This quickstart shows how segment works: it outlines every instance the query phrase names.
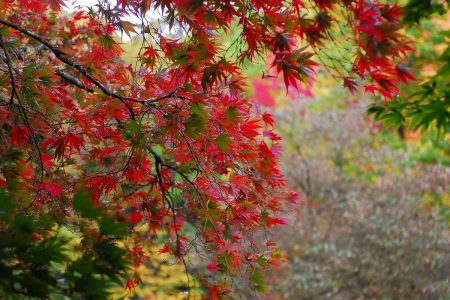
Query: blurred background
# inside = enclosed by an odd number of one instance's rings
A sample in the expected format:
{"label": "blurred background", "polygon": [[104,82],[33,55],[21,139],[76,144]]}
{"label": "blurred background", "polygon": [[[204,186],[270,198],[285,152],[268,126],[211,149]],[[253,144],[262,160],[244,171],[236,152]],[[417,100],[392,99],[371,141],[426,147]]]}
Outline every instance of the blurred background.
{"label": "blurred background", "polygon": [[285,148],[282,161],[282,167],[291,187],[302,194],[302,201],[291,220],[291,225],[282,229],[277,236],[281,247],[286,252],[286,264],[268,276],[270,295],[265,299],[449,299],[450,249],[448,230],[450,207],[448,145],[432,132],[423,135],[405,130],[384,127],[365,115],[367,108],[373,100],[360,95],[352,96],[326,78],[320,78],[316,84],[312,97],[299,96],[288,105],[274,110]]}

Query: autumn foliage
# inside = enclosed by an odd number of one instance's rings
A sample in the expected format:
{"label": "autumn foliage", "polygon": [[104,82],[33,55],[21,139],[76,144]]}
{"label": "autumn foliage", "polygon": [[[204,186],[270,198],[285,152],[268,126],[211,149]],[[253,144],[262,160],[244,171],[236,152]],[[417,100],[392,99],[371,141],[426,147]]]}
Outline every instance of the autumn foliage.
{"label": "autumn foliage", "polygon": [[[98,208],[104,209],[111,224],[126,224],[128,237],[133,241],[133,247],[127,247],[135,268],[147,258],[140,245],[148,244],[182,260],[189,251],[200,246],[207,255],[208,265],[201,277],[209,298],[221,297],[233,289],[228,278],[240,275],[256,289],[263,290],[261,270],[276,264],[281,257],[267,234],[273,226],[284,224],[287,209],[297,201],[296,195],[288,190],[277,163],[280,152],[279,136],[273,132],[275,123],[269,114],[258,114],[243,92],[242,63],[266,59],[269,74],[280,74],[287,89],[307,84],[321,64],[321,45],[345,39],[352,46],[351,69],[334,70],[344,86],[354,92],[360,87],[391,100],[399,92],[395,84],[413,78],[400,62],[410,48],[408,40],[401,34],[398,6],[369,0],[262,1],[138,0],[101,1],[89,10],[65,11],[65,2],[60,0],[0,1],[0,70],[0,156],[0,187],[18,203],[11,215],[21,212],[33,215],[60,215],[68,223],[74,215]],[[134,65],[122,60],[124,52],[116,36],[120,34],[141,36],[142,44]],[[115,243],[117,236],[100,233],[98,226],[89,226],[81,233],[99,241]],[[221,38],[233,25],[241,29],[241,35],[227,47]],[[155,29],[147,15],[155,11],[167,31]],[[73,198],[80,193],[88,195],[92,205],[84,203],[77,211]],[[340,37],[329,34],[338,22],[346,25],[346,34]],[[139,281],[136,274],[122,280],[132,289]],[[145,225],[146,234],[138,233],[135,227]],[[163,232],[166,239],[154,239]]]}

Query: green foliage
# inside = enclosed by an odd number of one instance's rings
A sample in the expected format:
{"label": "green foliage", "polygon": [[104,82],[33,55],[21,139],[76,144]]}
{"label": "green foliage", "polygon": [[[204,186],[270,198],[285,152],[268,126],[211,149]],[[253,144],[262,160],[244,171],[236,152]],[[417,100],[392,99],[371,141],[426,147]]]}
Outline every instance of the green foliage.
{"label": "green foliage", "polygon": [[[419,129],[424,131],[430,128],[435,129],[444,134],[450,131],[450,49],[447,44],[450,37],[450,31],[441,29],[439,24],[434,24],[441,19],[436,14],[448,16],[448,3],[433,1],[411,0],[404,8],[405,13],[404,22],[410,25],[409,33],[417,45],[417,53],[410,58],[411,64],[419,71],[416,72],[417,82],[408,86],[403,86],[403,91],[394,101],[377,103],[371,106],[368,113],[387,124],[397,127],[403,126],[412,129]],[[435,72],[431,75],[419,69],[433,65]],[[444,23],[446,18],[442,17]],[[440,50],[444,46],[444,51]]]}
{"label": "green foliage", "polygon": [[190,117],[188,120],[187,119],[185,132],[189,137],[194,138],[198,138],[206,129],[205,124],[206,126],[206,114],[203,107],[202,106],[198,104],[190,106]]}
{"label": "green foliage", "polygon": [[[418,23],[424,18],[428,18],[432,15],[436,13],[442,15],[446,13],[446,9],[444,1],[427,0],[411,0],[403,7],[404,15],[404,21],[408,23]],[[450,1],[446,0],[447,6],[450,2]]]}
{"label": "green foliage", "polygon": [[264,282],[264,278],[263,273],[260,268],[255,268],[249,278],[254,284],[255,286],[255,290],[260,291],[258,292],[263,292],[266,290],[266,286]]}
{"label": "green foliage", "polygon": [[[76,211],[80,213],[79,217],[74,216],[73,219],[57,218],[51,213],[44,213],[36,214],[28,213],[19,207],[20,200],[11,190],[0,189],[0,260],[0,297],[7,299],[50,299],[107,299],[111,294],[112,288],[123,285],[123,278],[129,265],[125,250],[117,245],[117,239],[124,238],[125,234],[124,227],[117,224],[99,207],[95,207],[88,194],[77,193],[74,198],[74,204]],[[99,222],[100,233],[95,233],[85,221],[95,219]]]}
{"label": "green foliage", "polygon": [[229,147],[232,145],[232,141],[230,139],[229,135],[222,133],[224,134],[220,134],[215,140],[219,148],[224,151],[228,151]]}
{"label": "green foliage", "polygon": [[236,106],[229,106],[226,111],[225,114],[225,115],[230,122],[235,123],[236,121],[239,117],[239,112],[237,111],[238,107]]}

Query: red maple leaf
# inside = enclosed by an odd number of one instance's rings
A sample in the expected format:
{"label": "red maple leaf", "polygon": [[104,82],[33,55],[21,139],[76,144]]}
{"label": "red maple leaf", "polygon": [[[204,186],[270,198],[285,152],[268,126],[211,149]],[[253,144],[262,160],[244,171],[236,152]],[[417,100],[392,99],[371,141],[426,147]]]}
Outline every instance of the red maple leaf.
{"label": "red maple leaf", "polygon": [[138,223],[143,219],[143,215],[138,211],[134,211],[130,213],[129,222],[134,223],[132,224],[136,224]]}
{"label": "red maple leaf", "polygon": [[348,88],[352,94],[356,92],[358,90],[358,86],[356,82],[351,79],[347,78],[344,78],[344,84],[343,82],[344,87]]}
{"label": "red maple leaf", "polygon": [[412,69],[407,66],[403,64],[399,64],[396,68],[397,74],[398,79],[407,85],[409,85],[409,81],[416,81],[416,78],[411,74],[412,70]]}
{"label": "red maple leaf", "polygon": [[42,183],[37,186],[37,189],[43,190],[47,192],[52,198],[60,198],[62,191],[61,187],[58,185],[54,183],[50,182],[45,182],[47,183]]}
{"label": "red maple leaf", "polygon": [[10,139],[10,143],[17,146],[17,148],[22,149],[28,146],[28,140],[30,136],[30,132],[28,128],[25,126],[15,126],[9,133]]}

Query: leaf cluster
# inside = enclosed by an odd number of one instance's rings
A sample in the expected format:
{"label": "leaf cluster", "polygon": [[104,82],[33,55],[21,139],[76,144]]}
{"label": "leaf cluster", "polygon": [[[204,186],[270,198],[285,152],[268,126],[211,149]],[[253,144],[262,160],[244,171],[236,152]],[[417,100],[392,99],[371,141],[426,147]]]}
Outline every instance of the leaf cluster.
{"label": "leaf cluster", "polygon": [[[75,194],[74,203],[76,210],[82,215],[71,222],[55,217],[50,214],[35,214],[25,213],[17,207],[20,200],[12,191],[1,188],[0,193],[0,233],[2,237],[0,243],[0,296],[5,299],[107,299],[114,287],[122,286],[125,275],[130,263],[126,258],[126,251],[117,245],[117,240],[124,237],[125,232],[122,226],[115,225],[102,209],[93,206],[88,194]],[[90,228],[83,225],[86,219],[98,218],[101,235],[89,233]],[[104,234],[108,237],[100,240]]]}

